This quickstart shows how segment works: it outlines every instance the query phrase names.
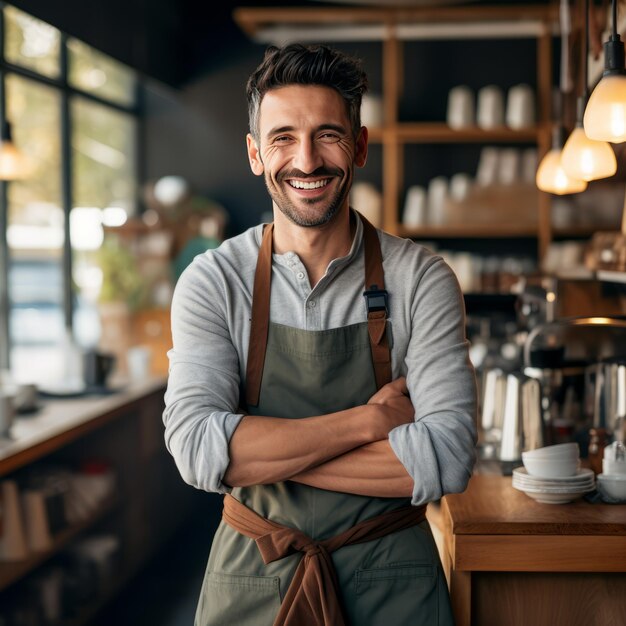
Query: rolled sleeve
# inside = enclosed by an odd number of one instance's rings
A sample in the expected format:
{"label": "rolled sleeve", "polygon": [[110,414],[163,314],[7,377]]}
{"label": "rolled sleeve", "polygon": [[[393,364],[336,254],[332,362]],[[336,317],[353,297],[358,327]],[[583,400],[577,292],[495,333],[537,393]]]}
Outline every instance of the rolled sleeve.
{"label": "rolled sleeve", "polygon": [[440,258],[427,269],[419,282],[411,306],[411,336],[405,361],[407,385],[415,410],[415,422],[394,428],[389,435],[390,445],[414,481],[412,503],[416,505],[435,500],[448,493],[457,493],[465,489],[475,463],[476,429],[476,380],[468,353],[469,345],[465,338],[465,326],[463,298],[455,276],[447,265]]}
{"label": "rolled sleeve", "polygon": [[195,261],[183,274],[177,284],[172,305],[172,326],[173,348],[168,354],[170,362],[163,420],[165,427],[165,442],[176,463],[183,480],[196,488],[212,492],[227,493],[231,489],[222,482],[229,464],[229,442],[243,415],[239,408],[240,379],[238,355],[232,343],[224,306],[227,296],[218,292],[223,289],[218,280],[207,281],[206,272],[201,271]]}

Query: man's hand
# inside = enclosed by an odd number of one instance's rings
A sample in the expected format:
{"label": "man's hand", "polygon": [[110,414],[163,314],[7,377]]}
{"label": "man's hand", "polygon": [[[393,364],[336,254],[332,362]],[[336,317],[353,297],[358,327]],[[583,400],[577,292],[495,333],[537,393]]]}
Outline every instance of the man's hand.
{"label": "man's hand", "polygon": [[414,419],[414,408],[409,396],[405,377],[401,377],[384,386],[373,395],[368,401],[368,405],[376,405],[380,412],[378,418],[375,423],[375,431],[377,440],[388,438],[388,433],[394,428],[403,424],[412,422]]}

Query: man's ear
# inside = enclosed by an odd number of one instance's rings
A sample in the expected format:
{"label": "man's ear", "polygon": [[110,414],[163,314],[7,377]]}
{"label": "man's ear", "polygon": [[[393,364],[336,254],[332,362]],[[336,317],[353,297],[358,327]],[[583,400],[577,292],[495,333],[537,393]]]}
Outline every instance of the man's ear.
{"label": "man's ear", "polygon": [[260,152],[256,142],[251,134],[247,134],[246,138],[247,144],[247,149],[250,166],[253,173],[258,176],[262,175],[264,171],[264,167],[260,156]]}
{"label": "man's ear", "polygon": [[362,126],[357,137],[356,142],[356,146],[354,162],[357,167],[363,167],[366,163],[367,159],[368,147],[368,131],[366,127]]}

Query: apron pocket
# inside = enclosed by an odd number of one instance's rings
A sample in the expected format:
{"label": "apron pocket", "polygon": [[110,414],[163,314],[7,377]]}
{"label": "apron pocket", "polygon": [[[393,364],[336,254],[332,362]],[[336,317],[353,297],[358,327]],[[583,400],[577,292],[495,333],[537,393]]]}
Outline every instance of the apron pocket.
{"label": "apron pocket", "polygon": [[279,577],[269,577],[244,575],[214,572],[207,572],[204,582],[196,620],[196,626],[271,626],[280,606]]}
{"label": "apron pocket", "polygon": [[355,589],[354,624],[361,626],[387,626],[391,623],[395,626],[431,626],[438,623],[437,567],[433,564],[414,562],[401,562],[379,568],[357,570],[355,574]]}

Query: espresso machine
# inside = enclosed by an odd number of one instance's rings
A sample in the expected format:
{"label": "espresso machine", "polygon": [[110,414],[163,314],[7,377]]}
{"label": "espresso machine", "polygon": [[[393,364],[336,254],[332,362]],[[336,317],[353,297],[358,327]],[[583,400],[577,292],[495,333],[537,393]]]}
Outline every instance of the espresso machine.
{"label": "espresso machine", "polygon": [[546,445],[578,440],[584,455],[587,448],[589,428],[602,428],[611,436],[626,415],[626,317],[597,317],[568,318],[539,325],[530,332],[525,342],[523,354],[524,374],[539,381],[541,389],[541,417]]}

